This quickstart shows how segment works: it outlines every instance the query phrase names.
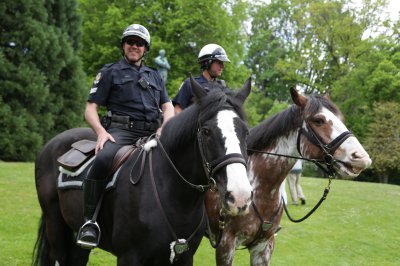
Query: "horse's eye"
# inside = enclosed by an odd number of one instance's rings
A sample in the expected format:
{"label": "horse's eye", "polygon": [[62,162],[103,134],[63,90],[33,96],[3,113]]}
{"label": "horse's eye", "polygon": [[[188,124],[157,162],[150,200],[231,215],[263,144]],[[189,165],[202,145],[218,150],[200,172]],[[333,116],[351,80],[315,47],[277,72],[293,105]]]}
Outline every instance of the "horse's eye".
{"label": "horse's eye", "polygon": [[313,122],[314,124],[318,126],[322,126],[324,124],[324,120],[321,118],[315,118]]}
{"label": "horse's eye", "polygon": [[202,128],[202,133],[207,136],[211,135],[210,134],[210,130],[207,128]]}

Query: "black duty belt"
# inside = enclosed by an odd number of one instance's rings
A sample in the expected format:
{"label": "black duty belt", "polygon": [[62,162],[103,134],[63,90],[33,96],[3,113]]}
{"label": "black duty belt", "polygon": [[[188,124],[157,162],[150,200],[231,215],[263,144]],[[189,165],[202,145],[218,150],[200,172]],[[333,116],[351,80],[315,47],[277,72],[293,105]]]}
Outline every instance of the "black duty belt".
{"label": "black duty belt", "polygon": [[124,128],[129,129],[133,129],[144,130],[153,131],[159,128],[160,127],[160,123],[156,121],[157,122],[151,122],[134,120],[134,119],[128,116],[123,116],[113,115],[112,114],[110,127]]}

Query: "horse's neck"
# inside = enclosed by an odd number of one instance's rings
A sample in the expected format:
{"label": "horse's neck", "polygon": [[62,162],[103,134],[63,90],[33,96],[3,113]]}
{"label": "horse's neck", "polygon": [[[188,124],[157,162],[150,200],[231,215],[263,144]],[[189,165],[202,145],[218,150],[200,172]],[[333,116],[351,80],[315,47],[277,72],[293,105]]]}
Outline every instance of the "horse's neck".
{"label": "horse's neck", "polygon": [[265,155],[256,153],[250,156],[250,165],[251,173],[249,177],[257,198],[257,197],[262,198],[265,200],[271,200],[279,196],[279,189],[286,176],[295,162],[295,160],[284,156],[284,155],[291,156],[298,156],[297,148],[297,130],[292,132],[287,136],[281,136],[276,139],[275,144],[264,148],[264,151],[272,154]]}
{"label": "horse's neck", "polygon": [[203,166],[203,162],[195,140],[185,145],[181,145],[180,149],[175,148],[177,147],[170,146],[165,150],[169,157],[163,156],[159,159],[162,160],[165,168],[172,172],[173,180],[171,180],[171,186],[176,187],[176,186],[186,188],[189,190],[193,190],[189,186],[183,179],[190,183],[198,185],[207,183],[207,179],[205,175],[205,170]]}

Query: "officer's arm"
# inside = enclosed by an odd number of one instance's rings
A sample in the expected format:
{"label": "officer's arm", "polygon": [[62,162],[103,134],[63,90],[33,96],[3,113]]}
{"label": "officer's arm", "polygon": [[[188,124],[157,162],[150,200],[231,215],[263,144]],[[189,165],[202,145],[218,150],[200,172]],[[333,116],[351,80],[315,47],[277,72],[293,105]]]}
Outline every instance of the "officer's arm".
{"label": "officer's arm", "polygon": [[161,107],[163,111],[163,123],[159,129],[157,130],[157,134],[160,135],[163,127],[168,121],[170,119],[175,115],[174,108],[171,102],[172,101],[169,101],[162,104]]}
{"label": "officer's arm", "polygon": [[86,121],[89,125],[96,133],[97,135],[101,134],[105,130],[101,124],[100,121],[98,114],[98,111],[99,107],[96,103],[92,102],[87,102],[85,112],[85,119]]}
{"label": "officer's arm", "polygon": [[115,142],[114,138],[109,134],[101,124],[98,114],[99,105],[93,102],[87,102],[85,110],[85,119],[91,128],[96,132],[97,136],[97,141],[95,150],[97,154],[97,152],[102,149],[106,141],[111,140],[109,141]]}

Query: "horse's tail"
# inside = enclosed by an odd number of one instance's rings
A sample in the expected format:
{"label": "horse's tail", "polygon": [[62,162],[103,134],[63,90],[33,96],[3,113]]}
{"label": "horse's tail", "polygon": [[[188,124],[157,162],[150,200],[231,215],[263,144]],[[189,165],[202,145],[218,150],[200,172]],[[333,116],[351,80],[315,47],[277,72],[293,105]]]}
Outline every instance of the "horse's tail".
{"label": "horse's tail", "polygon": [[47,263],[50,259],[49,247],[49,243],[48,239],[46,235],[46,224],[45,219],[43,214],[41,215],[37,238],[34,248],[32,256],[32,266],[47,265]]}

